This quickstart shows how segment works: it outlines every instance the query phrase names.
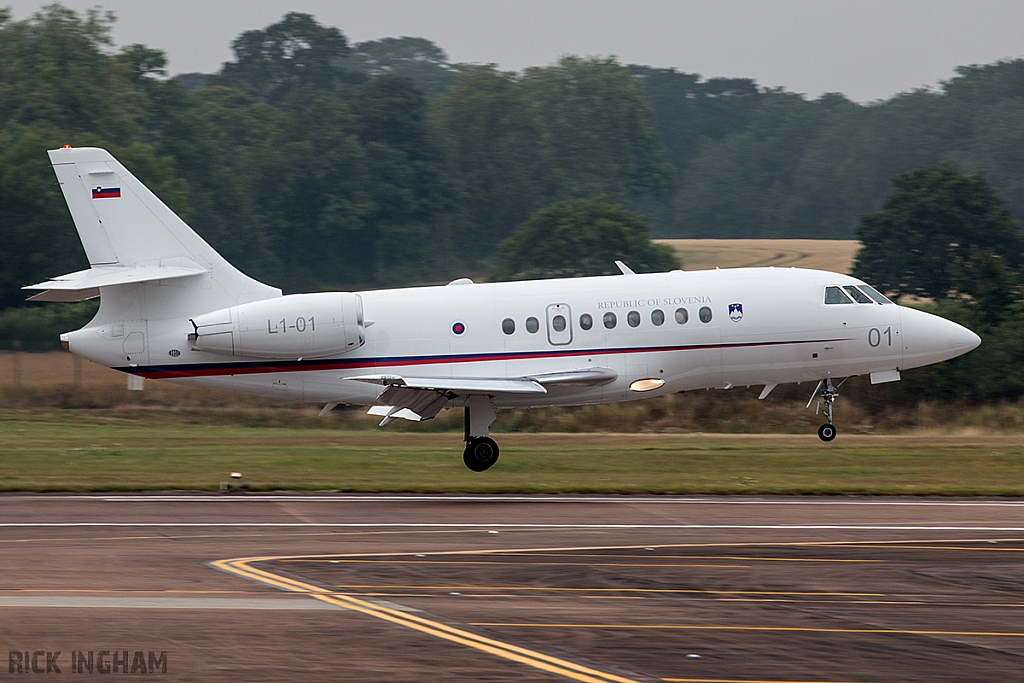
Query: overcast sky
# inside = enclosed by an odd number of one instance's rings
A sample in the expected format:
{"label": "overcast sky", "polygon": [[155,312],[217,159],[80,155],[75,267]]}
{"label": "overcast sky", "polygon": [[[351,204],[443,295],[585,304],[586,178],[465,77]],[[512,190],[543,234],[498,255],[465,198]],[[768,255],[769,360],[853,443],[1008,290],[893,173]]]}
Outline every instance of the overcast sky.
{"label": "overcast sky", "polygon": [[[114,39],[119,45],[141,43],[167,52],[171,74],[195,71],[212,73],[232,57],[229,43],[243,31],[262,28],[279,20],[288,10],[312,14],[323,24],[339,27],[352,43],[391,36],[425,37],[443,47],[452,62],[495,63],[507,71],[550,64],[565,54],[615,56],[622,62],[668,67],[709,77],[750,77],[765,86],[779,86],[814,97],[824,92],[841,92],[859,102],[888,98],[900,91],[934,85],[951,77],[955,66],[1024,57],[1024,3],[1019,0],[815,0],[247,0],[230,2],[214,0],[64,0],[65,5],[79,10],[98,5],[117,13]],[[0,6],[13,7],[15,19],[23,20],[45,3],[38,0],[0,0]]]}

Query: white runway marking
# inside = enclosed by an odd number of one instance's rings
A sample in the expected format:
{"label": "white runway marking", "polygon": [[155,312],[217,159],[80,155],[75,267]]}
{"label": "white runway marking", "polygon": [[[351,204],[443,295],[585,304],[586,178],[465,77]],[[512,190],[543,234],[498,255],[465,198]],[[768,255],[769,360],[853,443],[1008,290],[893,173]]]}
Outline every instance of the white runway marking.
{"label": "white runway marking", "polygon": [[235,610],[336,610],[340,608],[321,602],[317,602],[301,599],[270,599],[200,598],[113,597],[46,596],[0,596],[0,607],[34,607],[132,609],[212,609]]}
{"label": "white runway marking", "polygon": [[148,502],[152,501],[171,502],[328,502],[332,503],[375,502],[401,503],[406,502],[444,502],[547,503],[660,504],[804,506],[986,507],[1024,507],[1024,500],[920,500],[865,498],[819,499],[771,499],[739,496],[733,497],[605,496],[572,496],[460,495],[302,495],[260,494],[230,495],[212,493],[207,495],[35,495],[31,496],[13,495],[7,498],[21,497],[34,499],[87,500],[111,502]]}
{"label": "white runway marking", "polygon": [[329,523],[306,523],[244,522],[232,523],[210,522],[40,522],[36,523],[0,523],[0,528],[112,527],[141,528],[356,528],[403,528],[418,529],[422,528],[459,529],[541,529],[690,530],[704,529],[725,530],[854,530],[877,531],[981,531],[1024,532],[1024,526],[875,525],[818,525],[784,524],[747,525],[739,524],[583,524],[561,523]]}

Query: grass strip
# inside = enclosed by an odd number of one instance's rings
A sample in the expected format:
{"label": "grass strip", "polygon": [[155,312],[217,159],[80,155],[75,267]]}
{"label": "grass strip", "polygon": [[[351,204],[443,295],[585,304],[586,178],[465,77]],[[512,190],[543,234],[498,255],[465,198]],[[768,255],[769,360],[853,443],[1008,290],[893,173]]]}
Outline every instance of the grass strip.
{"label": "grass strip", "polygon": [[332,490],[358,492],[418,492],[820,494],[976,495],[1024,496],[1024,435],[981,436],[929,435],[841,435],[833,444],[822,444],[815,435],[651,434],[496,434],[503,451],[497,465],[486,473],[474,474],[463,466],[461,434],[401,432],[195,424],[164,412],[126,418],[89,411],[0,411],[0,491],[36,491],[215,490],[237,470],[253,490]]}

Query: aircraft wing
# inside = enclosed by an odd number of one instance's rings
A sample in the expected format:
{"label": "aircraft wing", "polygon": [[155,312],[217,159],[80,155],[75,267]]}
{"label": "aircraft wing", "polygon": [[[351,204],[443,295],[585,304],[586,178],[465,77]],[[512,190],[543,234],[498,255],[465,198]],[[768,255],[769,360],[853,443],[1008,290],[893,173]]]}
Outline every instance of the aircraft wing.
{"label": "aircraft wing", "polygon": [[398,417],[415,421],[425,420],[433,417],[453,398],[475,394],[493,395],[506,394],[546,394],[548,386],[594,386],[610,382],[617,378],[617,374],[613,369],[589,367],[515,378],[420,377],[391,375],[368,375],[345,378],[351,380],[379,384],[387,387],[378,397],[378,404],[370,408],[369,414],[384,416],[381,426]]}

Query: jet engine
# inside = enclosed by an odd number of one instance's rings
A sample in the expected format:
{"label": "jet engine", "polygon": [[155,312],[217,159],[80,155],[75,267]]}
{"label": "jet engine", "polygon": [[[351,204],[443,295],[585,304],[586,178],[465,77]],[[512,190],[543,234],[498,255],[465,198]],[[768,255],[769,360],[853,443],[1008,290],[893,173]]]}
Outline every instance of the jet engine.
{"label": "jet engine", "polygon": [[361,297],[357,294],[345,292],[324,292],[326,293],[295,294],[239,305],[199,315],[191,319],[195,333],[189,335],[193,350],[238,356],[271,359],[315,358],[341,354],[360,347],[364,342],[364,323]]}

